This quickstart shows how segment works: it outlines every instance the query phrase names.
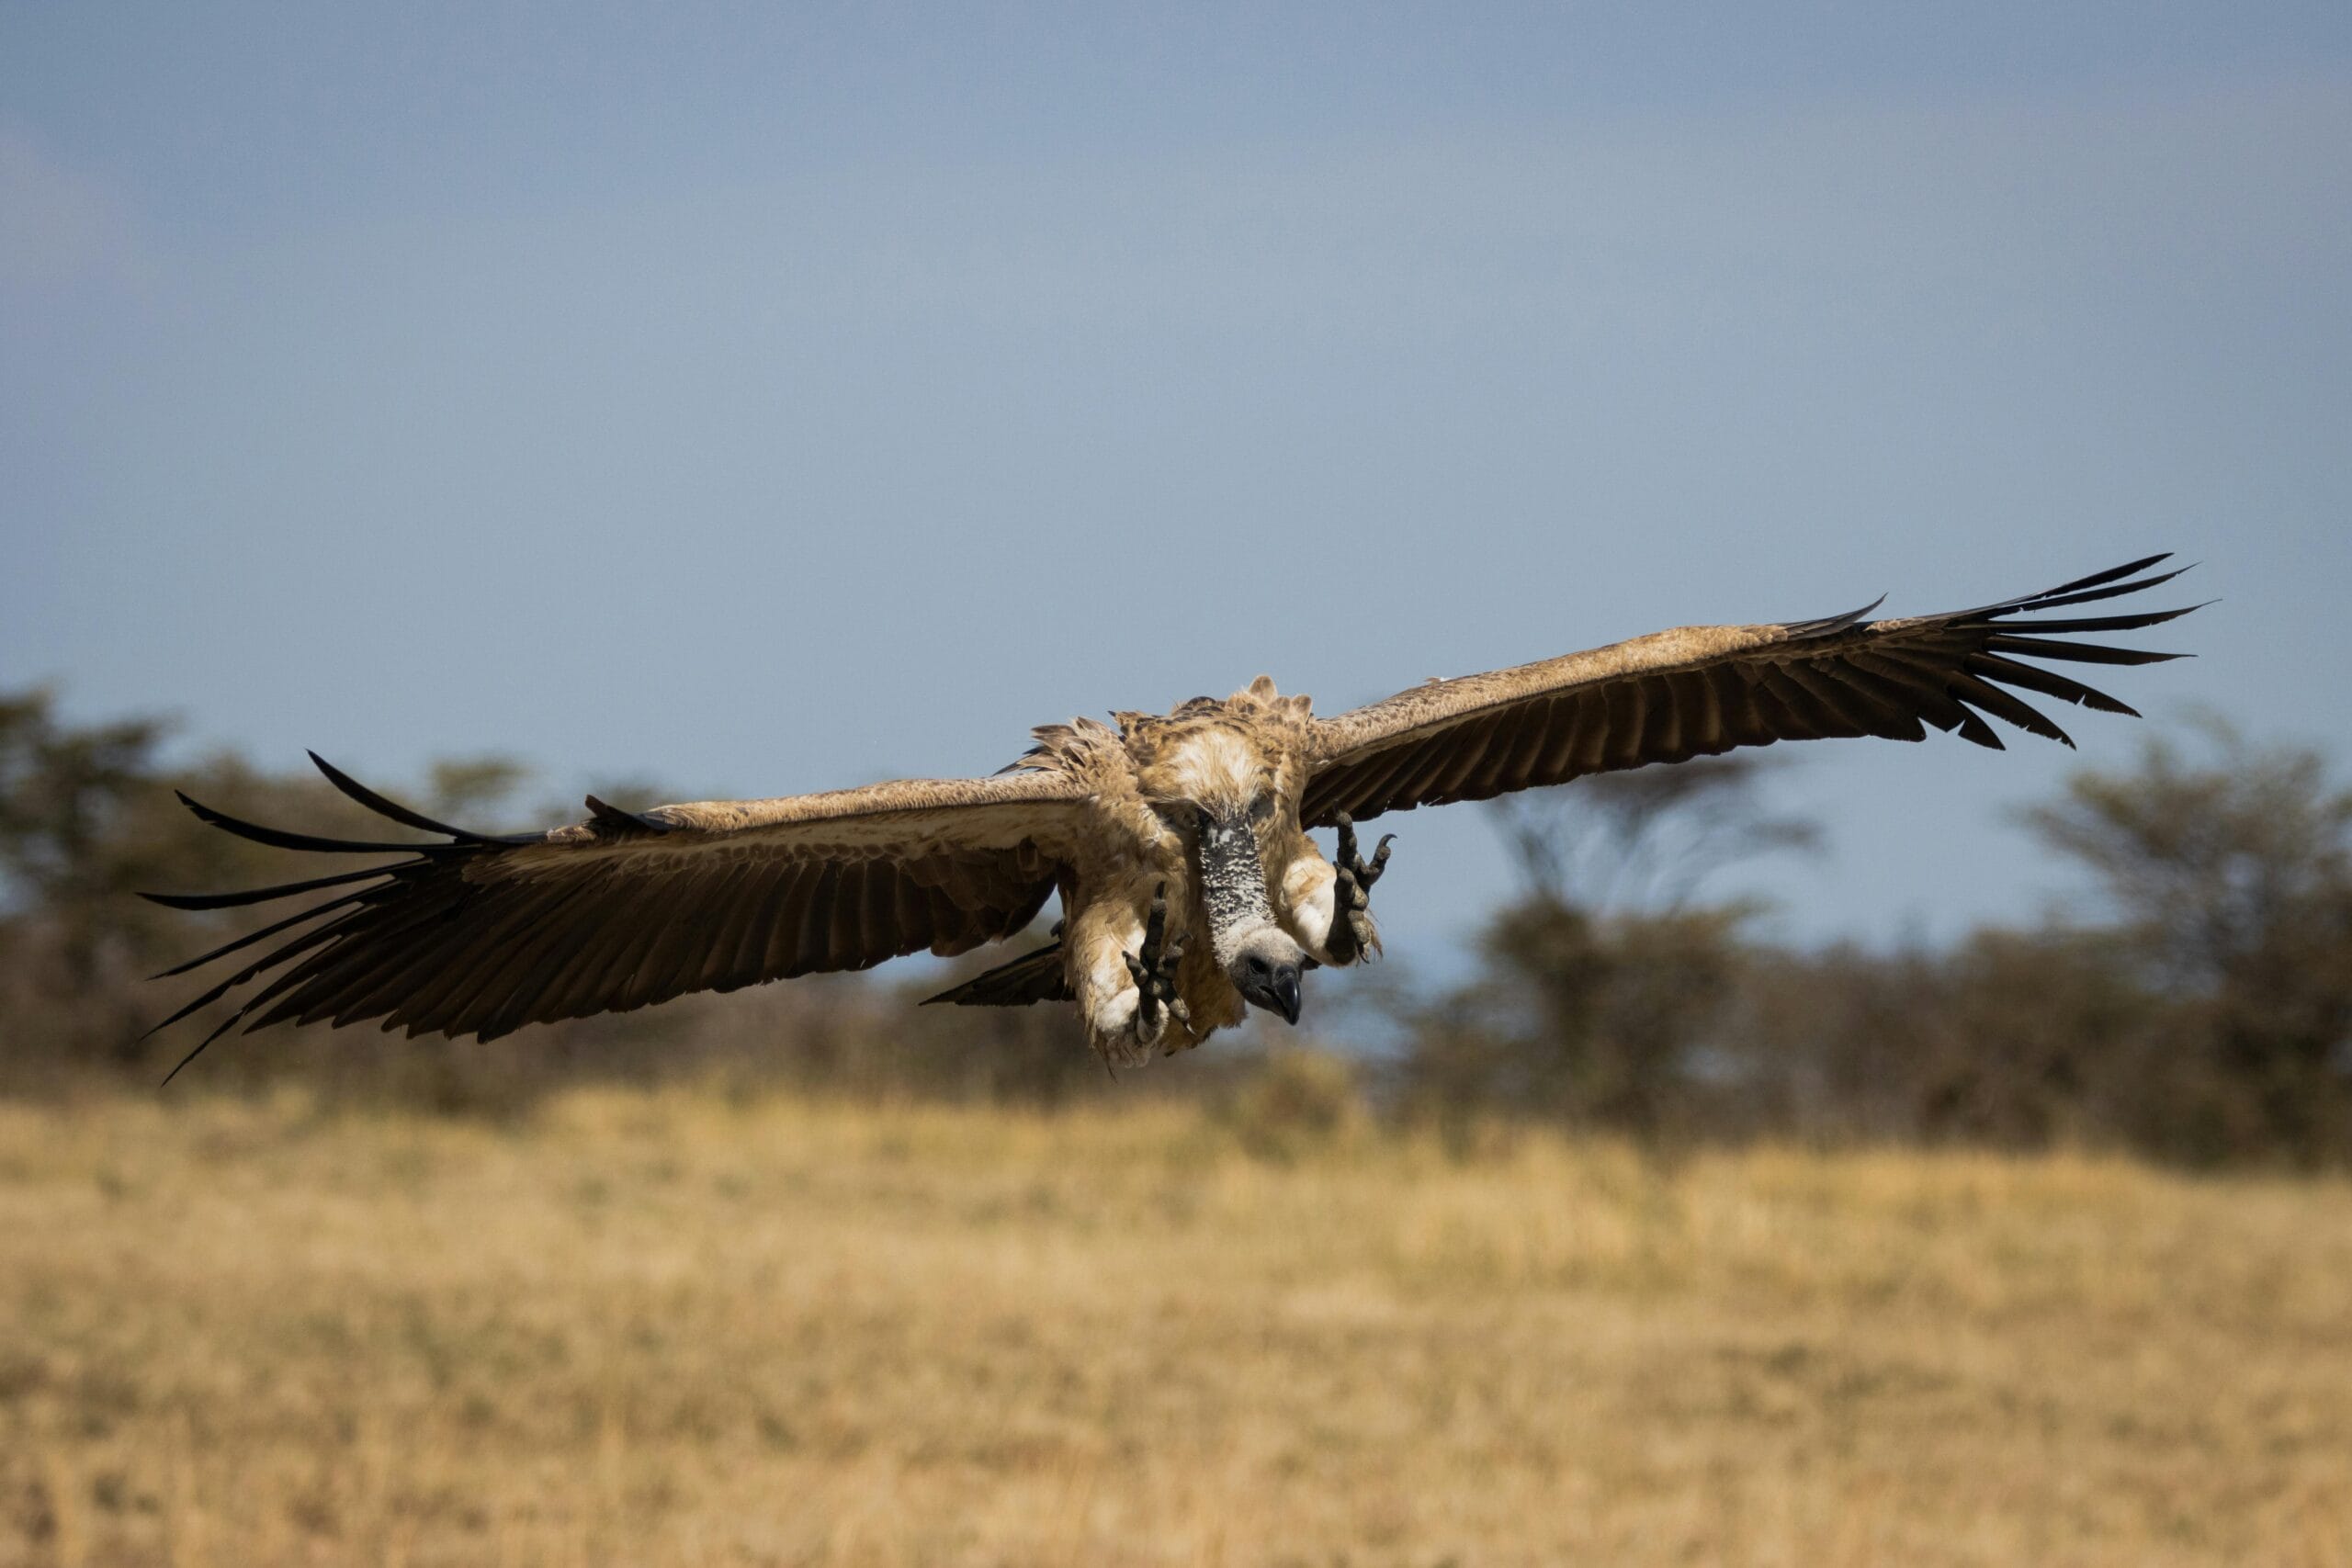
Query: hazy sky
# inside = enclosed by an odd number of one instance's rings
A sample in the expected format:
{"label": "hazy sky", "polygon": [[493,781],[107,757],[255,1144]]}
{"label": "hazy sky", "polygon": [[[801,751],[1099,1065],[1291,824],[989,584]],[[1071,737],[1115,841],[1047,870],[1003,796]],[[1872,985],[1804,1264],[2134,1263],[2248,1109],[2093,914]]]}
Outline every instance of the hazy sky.
{"label": "hazy sky", "polygon": [[[2352,759],[2343,602],[2352,584],[2352,6],[2330,4],[1125,8],[0,6],[0,685],[53,679],[77,716],[176,711],[190,739],[295,764],[304,746],[391,782],[439,754],[514,751],[549,791],[635,775],[696,795],[789,793],[892,775],[988,772],[1022,749],[1029,724],[1231,690],[1262,669],[1332,709],[1408,684],[1692,622],[1809,616],[1890,594],[1891,614],[1974,604],[2167,547],[2202,561],[2190,592],[2225,602],[2153,638],[2202,657],[2100,682],[2159,716],[2198,700]],[[1832,826],[1831,853],[1764,874],[1796,937],[1945,935],[1984,915],[2024,917],[2070,885],[2004,817],[2083,761],[2127,761],[2143,727],[2068,710],[2081,755],[2023,737],[2004,755],[1947,739],[1797,747],[1781,794]],[[1437,966],[1510,876],[1478,807],[1409,815],[1380,907],[1392,951]]]}

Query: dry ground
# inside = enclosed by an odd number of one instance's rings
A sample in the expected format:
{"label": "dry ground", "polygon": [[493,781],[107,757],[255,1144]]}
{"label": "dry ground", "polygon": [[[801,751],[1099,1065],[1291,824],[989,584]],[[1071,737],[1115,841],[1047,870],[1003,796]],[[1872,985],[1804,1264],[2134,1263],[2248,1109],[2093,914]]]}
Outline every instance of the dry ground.
{"label": "dry ground", "polygon": [[0,1109],[0,1562],[1621,1563],[2352,1563],[2352,1189],[2339,1182],[2182,1179],[2103,1160],[1770,1152],[1705,1156],[1663,1169],[1621,1149],[1532,1139],[1472,1162],[1358,1131],[1282,1165],[1250,1156],[1214,1119],[1162,1104],[1066,1118],[583,1093],[522,1129],[181,1099]]}

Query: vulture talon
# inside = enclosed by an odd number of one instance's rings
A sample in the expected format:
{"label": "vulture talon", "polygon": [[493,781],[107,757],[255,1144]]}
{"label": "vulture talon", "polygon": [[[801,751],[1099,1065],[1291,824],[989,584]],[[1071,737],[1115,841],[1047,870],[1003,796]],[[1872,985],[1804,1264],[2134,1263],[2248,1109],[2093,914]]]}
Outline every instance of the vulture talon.
{"label": "vulture talon", "polygon": [[1333,918],[1326,946],[1336,964],[1350,964],[1382,952],[1377,928],[1369,911],[1369,890],[1385,871],[1395,834],[1383,835],[1368,863],[1361,854],[1351,815],[1340,811],[1334,819],[1339,839],[1334,862]]}
{"label": "vulture talon", "polygon": [[1166,938],[1167,913],[1164,881],[1154,890],[1140,952],[1123,955],[1139,997],[1133,1023],[1138,1059],[1159,1044],[1170,1020],[1190,1026],[1189,1010],[1178,991],[1177,978],[1185,946],[1181,936],[1171,941]]}

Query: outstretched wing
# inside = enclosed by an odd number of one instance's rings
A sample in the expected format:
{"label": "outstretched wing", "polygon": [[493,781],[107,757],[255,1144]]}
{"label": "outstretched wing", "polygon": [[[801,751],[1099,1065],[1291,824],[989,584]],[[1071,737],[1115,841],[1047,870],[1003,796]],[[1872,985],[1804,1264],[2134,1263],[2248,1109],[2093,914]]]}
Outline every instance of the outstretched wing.
{"label": "outstretched wing", "polygon": [[588,821],[538,834],[488,836],[438,823],[369,790],[312,755],[335,787],[381,816],[447,841],[364,843],[289,833],[238,820],[181,797],[201,819],[262,844],[326,854],[396,853],[406,857],[352,872],[231,894],[146,895],[167,907],[213,910],[331,888],[348,889],[169,971],[178,975],[280,937],[157,1029],[252,984],[232,1012],[188,1057],[236,1023],[383,1021],[383,1028],[492,1038],[527,1024],[639,1008],[693,991],[726,989],[811,972],[857,969],[922,949],[950,955],[1024,930],[1050,894],[1075,837],[1082,784],[1060,773],[1024,770],[981,780],[911,781],[769,801],[690,804],[626,813],[590,797]]}
{"label": "outstretched wing", "polygon": [[2127,704],[2030,660],[2137,665],[2180,656],[2066,640],[2075,634],[2131,631],[2170,621],[2191,609],[2041,620],[2014,618],[2135,592],[2169,581],[2178,570],[2140,576],[2168,558],[2157,555],[2030,595],[1962,612],[1875,622],[1863,619],[1877,606],[1807,622],[1679,628],[1534,664],[1426,684],[1319,722],[1302,814],[1308,824],[1493,795],[1583,776],[1791,739],[1868,736],[1919,741],[1928,724],[1997,750],[2003,744],[1983,714],[2072,746],[2061,728],[2007,686],[2108,712],[2136,715]]}

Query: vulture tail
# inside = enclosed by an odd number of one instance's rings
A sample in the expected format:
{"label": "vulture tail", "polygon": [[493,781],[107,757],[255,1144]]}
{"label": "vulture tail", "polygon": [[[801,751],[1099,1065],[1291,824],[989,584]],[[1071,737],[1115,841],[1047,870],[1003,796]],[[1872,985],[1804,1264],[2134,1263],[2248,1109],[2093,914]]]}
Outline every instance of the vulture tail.
{"label": "vulture tail", "polygon": [[996,966],[966,982],[926,998],[922,1005],[995,1006],[1012,1007],[1073,999],[1065,975],[1062,943],[1059,940],[1005,964]]}

